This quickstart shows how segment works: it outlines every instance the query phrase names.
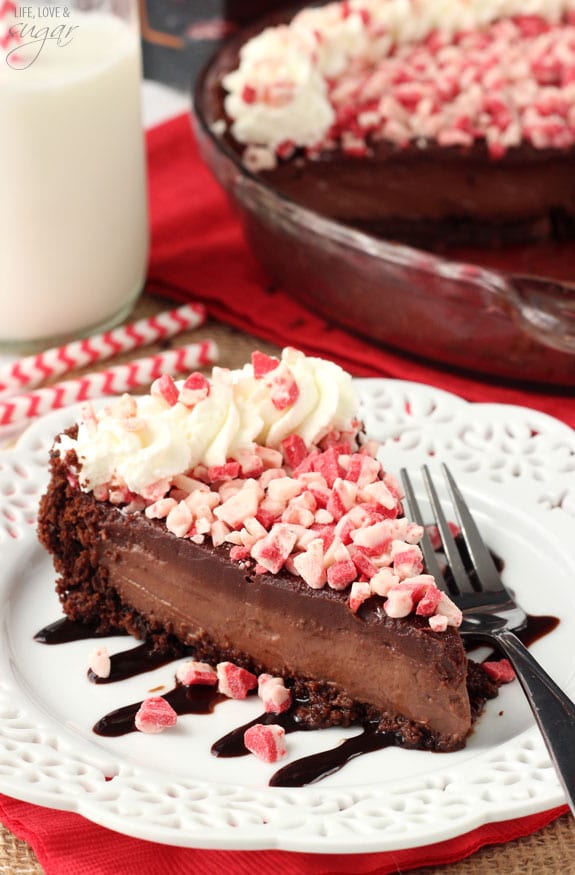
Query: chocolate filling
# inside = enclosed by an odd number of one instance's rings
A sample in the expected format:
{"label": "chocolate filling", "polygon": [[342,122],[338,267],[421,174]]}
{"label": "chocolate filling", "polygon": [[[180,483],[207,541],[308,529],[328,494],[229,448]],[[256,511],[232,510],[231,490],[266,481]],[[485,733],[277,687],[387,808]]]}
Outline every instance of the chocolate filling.
{"label": "chocolate filling", "polygon": [[348,594],[326,588],[316,591],[291,574],[255,574],[251,568],[229,560],[228,548],[199,545],[169,533],[162,522],[147,519],[142,513],[130,514],[79,491],[69,483],[67,465],[57,456],[53,456],[51,485],[41,502],[38,529],[40,540],[53,555],[59,578],[56,586],[65,612],[71,620],[88,623],[100,631],[120,627],[160,648],[179,643],[200,659],[214,662],[228,659],[257,673],[264,671],[285,677],[298,699],[297,717],[306,727],[375,722],[383,729],[398,731],[409,744],[436,750],[452,750],[462,746],[472,724],[467,686],[467,659],[459,633],[449,627],[445,633],[434,633],[424,618],[391,619],[384,613],[380,597],[370,598],[354,615],[347,604]]}

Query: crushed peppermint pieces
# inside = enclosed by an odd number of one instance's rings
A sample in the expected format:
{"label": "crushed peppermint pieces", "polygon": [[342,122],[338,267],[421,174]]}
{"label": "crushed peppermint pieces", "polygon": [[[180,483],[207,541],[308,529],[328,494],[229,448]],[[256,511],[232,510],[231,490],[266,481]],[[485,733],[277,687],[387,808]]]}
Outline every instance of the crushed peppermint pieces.
{"label": "crushed peppermint pieces", "polygon": [[165,698],[158,696],[145,699],[141,705],[135,716],[135,726],[138,731],[149,734],[156,734],[161,732],[165,729],[175,725],[177,721],[177,713]]}
{"label": "crushed peppermint pieces", "polygon": [[[220,464],[196,465],[192,470],[169,477],[159,477],[135,495],[118,476],[94,489],[95,499],[110,502],[129,512],[142,512],[151,520],[162,520],[169,533],[202,545],[207,539],[216,547],[228,546],[230,561],[241,564],[248,574],[279,574],[283,570],[298,577],[312,589],[326,588],[349,593],[349,609],[356,614],[370,597],[383,599],[383,609],[389,617],[404,617],[413,614],[427,618],[431,630],[438,632],[461,623],[461,613],[445,594],[439,592],[432,577],[423,573],[423,558],[419,545],[424,529],[403,517],[401,486],[377,459],[378,444],[363,439],[358,421],[352,420],[349,431],[327,431],[315,445],[309,445],[296,433],[281,437],[277,447],[250,444]],[[301,395],[292,367],[303,354],[288,347],[280,360],[257,351],[252,354],[253,377],[268,391],[269,400],[279,416],[291,414]],[[198,372],[178,384],[167,374],[152,383],[151,393],[163,405],[197,405],[210,394],[210,383]],[[218,681],[226,695],[241,699],[257,684],[253,675],[237,677],[225,664],[218,668]],[[127,395],[113,401],[107,413],[122,422],[139,419],[136,400]],[[99,426],[88,405],[83,414],[95,430]]]}
{"label": "crushed peppermint pieces", "polygon": [[176,679],[182,684],[186,686],[199,685],[216,685],[218,682],[218,676],[216,671],[209,664],[192,660],[188,660],[179,665],[176,670]]}
{"label": "crushed peppermint pieces", "polygon": [[284,683],[283,678],[270,675],[266,673],[262,673],[258,677],[257,681],[258,685],[258,694],[264,704],[264,708],[265,712],[278,714],[287,711],[290,707],[292,703],[292,696],[291,691],[286,688]]}
{"label": "crushed peppermint pieces", "polygon": [[[397,13],[391,7],[387,24],[371,13],[370,4],[339,2],[296,16],[290,26],[268,30],[266,49],[260,35],[257,54],[243,53],[239,69],[225,80],[230,93],[226,105],[235,129],[241,130],[245,164],[254,172],[271,169],[301,147],[312,161],[322,152],[338,149],[357,159],[369,156],[377,141],[387,141],[402,149],[413,143],[420,149],[433,142],[442,147],[470,148],[477,140],[485,143],[493,160],[501,158],[511,148],[527,143],[536,149],[568,149],[575,144],[574,88],[575,84],[575,13],[569,9],[549,10],[549,18],[511,7],[507,17],[480,8],[480,14],[469,9],[469,27],[453,27],[446,11],[445,30],[437,28],[432,9],[426,26],[425,6],[407,3]],[[316,106],[315,118],[302,128],[302,106]],[[287,60],[281,66],[276,59],[278,39],[282,39]],[[420,36],[414,39],[409,17],[421,17]],[[263,124],[261,119],[276,119],[279,107],[282,112],[281,136],[277,124]],[[340,57],[337,69],[331,72],[325,58]],[[311,144],[309,124],[315,131]]]}
{"label": "crushed peppermint pieces", "polygon": [[245,699],[250,691],[254,689],[258,686],[258,680],[257,676],[243,668],[238,666],[231,662],[225,661],[218,664],[216,667],[218,686],[220,692],[230,698],[237,699]]}
{"label": "crushed peppermint pieces", "polygon": [[244,743],[246,748],[260,759],[267,763],[273,763],[287,755],[287,749],[285,739],[285,732],[284,728],[276,724],[255,724],[248,728],[244,734]]}

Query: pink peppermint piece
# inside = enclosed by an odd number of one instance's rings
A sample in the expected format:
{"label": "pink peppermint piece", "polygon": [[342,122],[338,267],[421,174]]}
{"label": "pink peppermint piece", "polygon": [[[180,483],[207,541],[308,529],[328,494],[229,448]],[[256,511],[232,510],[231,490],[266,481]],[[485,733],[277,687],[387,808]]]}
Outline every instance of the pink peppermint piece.
{"label": "pink peppermint piece", "polygon": [[[432,582],[428,585],[424,595],[419,601],[416,608],[416,614],[420,616],[425,616],[429,617],[436,613],[438,607],[441,600],[441,592],[436,585],[432,577]],[[421,577],[431,577],[430,575],[421,575]]]}
{"label": "pink peppermint piece", "polygon": [[286,756],[287,750],[285,739],[285,730],[281,726],[274,724],[267,725],[263,724],[256,724],[247,729],[244,735],[244,742],[245,746],[248,750],[266,763],[273,763]]}
{"label": "pink peppermint piece", "polygon": [[[387,600],[384,608],[389,617],[401,617],[406,616],[413,611],[423,602],[423,611],[416,610],[417,613],[428,616],[437,609],[442,599],[443,594],[438,589],[435,595],[436,589],[434,579],[429,575],[419,575],[403,581],[388,591]],[[427,597],[428,601],[424,601]]]}
{"label": "pink peppermint piece", "polygon": [[315,523],[311,530],[315,532],[316,536],[322,540],[324,552],[328,550],[334,539],[335,535],[335,526],[329,523],[323,524]]}
{"label": "pink peppermint piece", "polygon": [[123,484],[118,484],[117,486],[109,489],[108,498],[109,502],[116,505],[125,504],[129,502],[134,498],[134,494]]}
{"label": "pink peppermint piece", "polygon": [[253,351],[251,357],[254,374],[255,379],[260,379],[270,372],[276,369],[280,363],[278,359],[274,357],[265,354],[260,351]]}
{"label": "pink peppermint piece", "polygon": [[412,612],[414,605],[413,596],[408,588],[402,588],[400,583],[388,591],[387,600],[384,605],[385,613],[392,618],[402,618],[407,616]]}
{"label": "pink peppermint piece", "polygon": [[463,616],[461,611],[449,597],[447,594],[442,592],[440,600],[436,610],[438,615],[442,615],[446,617],[448,625],[456,627],[460,626],[462,622]]}
{"label": "pink peppermint piece", "polygon": [[179,682],[186,686],[199,685],[207,685],[214,686],[218,681],[218,677],[216,672],[209,664],[192,660],[188,660],[178,666],[176,672],[176,677]]}
{"label": "pink peppermint piece", "polygon": [[151,697],[143,701],[135,717],[135,725],[136,729],[144,733],[151,734],[156,734],[161,732],[166,728],[175,725],[177,721],[177,714],[166,699],[162,697]]}
{"label": "pink peppermint piece", "polygon": [[328,487],[332,488],[336,480],[343,472],[338,463],[339,454],[336,448],[332,447],[319,454],[313,463],[313,470],[321,473],[325,480]]}
{"label": "pink peppermint piece", "polygon": [[356,525],[350,513],[348,513],[339,520],[335,526],[334,533],[337,538],[345,545],[351,545],[352,541],[352,535],[356,529]]}
{"label": "pink peppermint piece", "polygon": [[281,513],[283,513],[283,508],[274,509],[260,506],[257,513],[256,518],[267,531],[269,531],[275,523],[280,519]]}
{"label": "pink peppermint piece", "polygon": [[302,437],[296,434],[292,434],[281,440],[281,447],[286,464],[293,469],[299,465],[307,455],[307,447]]}
{"label": "pink peppermint piece", "polygon": [[111,668],[111,662],[107,648],[104,646],[99,646],[93,650],[89,657],[89,667],[95,676],[101,678],[107,678],[110,676]]}
{"label": "pink peppermint piece", "polygon": [[177,505],[170,510],[166,518],[166,526],[169,531],[178,537],[184,537],[189,534],[193,523],[193,517],[192,513],[184,501],[180,501]]}
{"label": "pink peppermint piece", "polygon": [[170,478],[162,478],[151,483],[141,488],[141,495],[148,501],[155,502],[163,498],[168,492],[171,486],[171,482]]}
{"label": "pink peppermint piece", "polygon": [[442,615],[436,614],[431,616],[430,616],[428,621],[431,629],[436,632],[444,632],[447,628],[448,624],[447,621],[447,617]]}
{"label": "pink peppermint piece", "polygon": [[266,491],[273,479],[277,479],[286,478],[288,475],[284,468],[266,468],[261,474],[258,479],[259,486]]}
{"label": "pink peppermint piece", "polygon": [[256,676],[250,672],[230,662],[221,662],[216,667],[219,688],[220,692],[229,697],[235,699],[245,699],[250,691],[257,687],[258,680]]}
{"label": "pink peppermint piece", "polygon": [[378,573],[378,568],[363,551],[360,547],[350,546],[350,554],[353,562],[357,570],[358,574],[365,576],[369,581]]}
{"label": "pink peppermint piece", "polygon": [[266,530],[258,520],[254,517],[247,517],[244,522],[244,530],[252,537],[256,540],[265,536],[266,534]]}
{"label": "pink peppermint piece", "polygon": [[346,479],[357,483],[358,488],[363,488],[369,484],[375,482],[381,470],[381,465],[377,460],[363,453],[355,453],[350,456],[350,462],[345,475]]}
{"label": "pink peppermint piece", "polygon": [[162,376],[154,381],[151,386],[151,395],[155,397],[162,398],[170,407],[175,405],[179,399],[179,392],[172,377],[168,374],[163,374]]}
{"label": "pink peppermint piece", "polygon": [[291,505],[303,508],[315,513],[317,506],[317,502],[315,497],[309,489],[304,489],[299,495],[290,500]]}
{"label": "pink peppermint piece", "polygon": [[[327,504],[329,500],[331,493],[320,474],[316,475],[321,478],[321,482],[313,482],[311,481],[306,484],[306,491],[309,491],[314,498],[318,509],[327,509]],[[329,514],[330,522],[333,522],[333,518],[331,514]],[[303,475],[303,477],[298,479],[302,479],[307,475]]]}
{"label": "pink peppermint piece", "polygon": [[390,590],[399,584],[399,580],[398,576],[394,574],[391,568],[387,567],[383,567],[369,580],[370,588],[372,593],[386,598]]}
{"label": "pink peppermint piece", "polygon": [[315,516],[313,512],[305,508],[290,503],[282,514],[281,519],[283,522],[307,528],[311,527],[315,520]]}
{"label": "pink peppermint piece", "polygon": [[215,520],[210,527],[210,536],[214,547],[221,546],[225,541],[227,536],[230,532],[230,528],[223,522],[219,520]]}
{"label": "pink peppermint piece", "polygon": [[362,548],[367,555],[371,557],[379,556],[388,552],[391,546],[392,538],[389,525],[387,521],[383,521],[359,529],[352,533],[351,537],[355,545]]}
{"label": "pink peppermint piece", "polygon": [[395,508],[396,502],[396,498],[392,493],[385,482],[381,480],[366,485],[362,490],[362,494],[367,501],[372,501],[378,506],[380,506],[386,510],[391,510]]}
{"label": "pink peppermint piece", "polygon": [[293,405],[297,400],[299,396],[299,389],[294,376],[290,368],[282,361],[277,368],[270,372],[265,379],[266,383],[270,390],[270,396],[272,403],[276,409],[281,411]]}
{"label": "pink peppermint piece", "polygon": [[338,457],[342,455],[348,457],[351,453],[351,447],[350,442],[342,438],[342,433],[336,430],[330,430],[320,442],[320,446],[323,451],[330,449],[335,450]]}
{"label": "pink peppermint piece", "polygon": [[179,393],[179,401],[189,408],[193,407],[199,402],[208,397],[210,393],[210,384],[206,377],[199,372],[194,372],[187,377],[182,386]]}
{"label": "pink peppermint piece", "polygon": [[292,472],[292,476],[298,478],[305,474],[315,471],[314,470],[315,461],[319,458],[320,454],[319,450],[313,450],[305,456]]}
{"label": "pink peppermint piece", "polygon": [[253,478],[257,479],[262,474],[264,467],[262,459],[258,456],[256,452],[251,450],[241,449],[236,452],[236,458],[240,466],[241,476],[245,478]]}
{"label": "pink peppermint piece", "polygon": [[512,682],[516,676],[514,669],[508,659],[505,658],[497,661],[486,661],[481,664],[483,668],[490,678],[498,684],[504,684]]}
{"label": "pink peppermint piece", "polygon": [[327,509],[331,514],[334,520],[339,520],[354,506],[357,496],[357,486],[353,482],[336,477],[333,484],[330,496],[327,503]]}
{"label": "pink peppermint piece", "polygon": [[404,537],[405,542],[411,545],[419,544],[422,538],[424,531],[424,527],[414,523],[409,523],[406,528],[403,538]]}
{"label": "pink peppermint piece", "polygon": [[268,534],[263,538],[257,541],[252,548],[251,553],[252,557],[270,573],[277,574],[282,567],[295,546],[299,532],[293,525],[281,523],[275,523]]}
{"label": "pink peppermint piece", "polygon": [[342,590],[347,588],[357,577],[357,570],[354,562],[350,559],[344,559],[333,563],[327,570],[327,581],[329,586],[336,590]]}
{"label": "pink peppermint piece", "polygon": [[365,581],[354,581],[351,587],[349,603],[350,609],[355,613],[367,599],[371,597],[372,593],[370,583]]}
{"label": "pink peppermint piece", "polygon": [[395,572],[401,579],[414,577],[421,574],[423,567],[423,561],[421,551],[416,545],[410,546],[404,545],[396,551],[392,549],[393,563],[393,567]]}
{"label": "pink peppermint piece", "polygon": [[264,673],[259,675],[258,680],[258,694],[264,704],[264,710],[268,713],[282,713],[288,710],[292,702],[292,693],[285,686],[283,678]]}
{"label": "pink peppermint piece", "polygon": [[267,492],[267,498],[272,501],[276,501],[286,503],[298,495],[302,492],[302,483],[298,480],[287,476],[283,477],[280,476],[273,479],[268,483]]}
{"label": "pink peppermint piece", "polygon": [[283,456],[281,452],[272,448],[259,445],[255,447],[255,452],[261,460],[265,470],[277,468],[277,469],[281,468],[283,461]]}
{"label": "pink peppermint piece", "polygon": [[306,550],[294,556],[293,563],[295,569],[310,588],[319,589],[323,588],[327,579],[326,572],[323,564],[324,548],[324,541],[320,538],[314,538],[307,546]]}
{"label": "pink peppermint piece", "polygon": [[228,498],[219,506],[214,509],[214,516],[228,525],[231,529],[240,528],[247,517],[256,517],[258,514],[258,507],[260,499],[263,493],[255,481],[248,480],[243,487]]}
{"label": "pink peppermint piece", "polygon": [[240,545],[235,545],[230,548],[229,556],[230,560],[235,561],[244,561],[250,558],[250,550],[248,546]]}
{"label": "pink peppermint piece", "polygon": [[214,465],[209,467],[207,473],[207,478],[210,483],[233,480],[239,477],[240,471],[240,464],[236,461],[229,461],[221,465]]}

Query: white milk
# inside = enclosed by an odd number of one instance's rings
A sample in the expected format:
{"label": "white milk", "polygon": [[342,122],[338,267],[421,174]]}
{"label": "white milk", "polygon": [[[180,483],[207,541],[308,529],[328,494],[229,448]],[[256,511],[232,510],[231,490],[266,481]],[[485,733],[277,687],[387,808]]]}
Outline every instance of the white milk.
{"label": "white milk", "polygon": [[[72,32],[58,31],[60,42],[54,38],[23,47],[14,55],[0,54],[0,345],[70,336],[115,323],[129,310],[144,281],[148,243],[144,148],[140,109],[140,48],[138,35],[124,21],[105,14],[73,13],[64,23],[77,28]],[[50,31],[59,23],[33,20],[37,27],[46,25]],[[32,41],[27,30],[20,44]]]}

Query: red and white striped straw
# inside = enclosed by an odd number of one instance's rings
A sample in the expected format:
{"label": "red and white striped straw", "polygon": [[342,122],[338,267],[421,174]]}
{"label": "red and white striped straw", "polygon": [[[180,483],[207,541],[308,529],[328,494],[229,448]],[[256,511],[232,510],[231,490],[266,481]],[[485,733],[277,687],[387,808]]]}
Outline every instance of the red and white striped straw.
{"label": "red and white striped straw", "polygon": [[173,375],[187,373],[196,368],[210,365],[216,362],[218,357],[218,348],[213,340],[205,340],[101,371],[92,373],[80,378],[65,381],[24,394],[0,401],[0,425],[8,425],[34,418],[51,411],[82,401],[108,395],[112,395],[147,386],[164,373],[168,373]]}
{"label": "red and white striped straw", "polygon": [[23,358],[0,369],[0,396],[10,396],[36,387],[48,379],[59,376],[81,367],[103,361],[119,354],[172,337],[184,331],[199,327],[206,321],[206,309],[201,303],[190,303],[178,308],[163,312],[108,331],[30,356]]}
{"label": "red and white striped straw", "polygon": [[0,0],[0,64],[18,68],[21,58],[16,55],[16,48],[21,44],[21,37],[19,31],[15,26],[18,9],[17,5],[11,0]]}

